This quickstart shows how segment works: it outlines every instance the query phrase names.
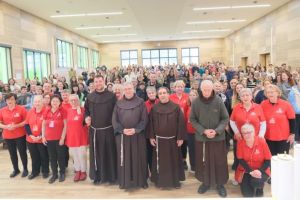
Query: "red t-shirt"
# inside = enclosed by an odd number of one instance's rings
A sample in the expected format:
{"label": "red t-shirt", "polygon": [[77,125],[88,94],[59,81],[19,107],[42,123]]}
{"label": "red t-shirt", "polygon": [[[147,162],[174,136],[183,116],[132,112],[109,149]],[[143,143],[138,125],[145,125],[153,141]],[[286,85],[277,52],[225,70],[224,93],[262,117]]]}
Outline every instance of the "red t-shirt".
{"label": "red t-shirt", "polygon": [[[237,158],[245,160],[249,167],[253,170],[259,169],[263,164],[265,160],[270,160],[272,156],[270,152],[269,148],[265,140],[256,136],[252,148],[248,147],[244,139],[238,141],[237,146]],[[237,165],[239,166],[235,172],[235,180],[239,182],[239,183],[242,182],[243,176],[244,172],[245,174],[245,170],[241,165]],[[270,168],[267,168],[265,171],[266,174],[270,176]]]}
{"label": "red t-shirt", "polygon": [[52,109],[47,109],[44,113],[43,118],[44,116],[45,126],[45,136],[46,140],[60,140],[64,126],[64,120],[66,119],[66,115],[64,110],[61,106],[57,111],[53,113],[51,110]]}
{"label": "red t-shirt", "polygon": [[187,104],[189,96],[185,93],[183,93],[181,98],[179,98],[176,94],[176,93],[170,95],[170,100],[176,104],[179,105],[179,106],[181,109],[185,117],[186,122],[187,121],[186,114],[186,113],[188,109],[188,104]]}
{"label": "red t-shirt", "polygon": [[[9,111],[8,106],[5,107],[0,110],[0,121],[5,125],[14,124],[18,124],[26,120],[26,116],[27,112],[25,108],[22,106],[16,105],[14,109]],[[5,129],[3,130],[2,137],[5,139],[13,139],[21,137],[25,135],[26,135],[25,129],[24,127],[20,127],[13,130],[9,130]]]}
{"label": "red t-shirt", "polygon": [[[26,123],[29,124],[31,131],[33,136],[40,136],[42,131],[42,126],[43,116],[46,109],[47,108],[44,108],[40,111],[42,112],[37,113],[35,108],[33,108],[27,113]],[[42,141],[42,139],[41,139],[38,141],[33,141],[29,135],[26,135],[26,138],[27,142],[32,143],[41,143]]]}
{"label": "red t-shirt", "polygon": [[69,103],[62,102],[61,106],[65,111],[65,112],[69,111],[67,110],[71,108],[71,104]]}
{"label": "red t-shirt", "polygon": [[188,106],[188,107],[185,118],[187,119],[186,128],[187,126],[187,132],[190,134],[195,134],[195,130],[192,125],[190,121],[190,118],[189,118],[191,110],[191,106]]}
{"label": "red t-shirt", "polygon": [[88,127],[83,125],[84,119],[84,110],[85,109],[81,108],[81,114],[79,114],[77,113],[77,109],[73,109],[71,108],[67,110],[67,126],[66,145],[69,147],[74,147],[87,146],[88,144]]}
{"label": "red t-shirt", "polygon": [[266,120],[267,127],[266,131],[265,138],[269,140],[276,141],[287,140],[290,134],[289,119],[294,119],[295,117],[295,113],[293,109],[293,108],[289,102],[281,99],[278,99],[277,103],[273,105],[268,99],[264,100],[261,104]]}
{"label": "red t-shirt", "polygon": [[234,108],[231,115],[230,120],[234,121],[235,122],[240,133],[241,133],[241,128],[245,123],[249,123],[253,125],[254,126],[256,135],[260,134],[259,133],[260,127],[260,122],[266,121],[264,115],[263,111],[260,105],[253,103],[252,104],[251,108],[247,112],[242,103],[238,103]]}
{"label": "red t-shirt", "polygon": [[159,102],[159,100],[157,99],[153,102],[155,103],[153,103],[149,100],[148,99],[145,103],[145,105],[147,109],[147,113],[149,114],[153,106]]}

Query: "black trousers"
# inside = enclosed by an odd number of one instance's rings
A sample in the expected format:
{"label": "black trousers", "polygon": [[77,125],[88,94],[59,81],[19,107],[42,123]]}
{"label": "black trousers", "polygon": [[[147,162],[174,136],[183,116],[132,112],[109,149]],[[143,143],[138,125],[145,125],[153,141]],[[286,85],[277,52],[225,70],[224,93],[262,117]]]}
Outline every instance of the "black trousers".
{"label": "black trousers", "polygon": [[153,151],[153,147],[150,142],[150,139],[147,139],[146,143],[147,147],[147,159],[148,167],[151,172],[152,169],[152,161]]}
{"label": "black trousers", "polygon": [[235,139],[233,139],[233,146],[234,160],[232,167],[233,170],[236,170],[238,165],[237,152],[237,140]]}
{"label": "black trousers", "polygon": [[65,152],[66,153],[65,158],[66,167],[68,167],[69,157],[69,149],[66,145],[65,148],[66,149]]}
{"label": "black trousers", "polygon": [[266,140],[267,143],[269,148],[272,155],[272,156],[274,155],[281,154],[285,152],[288,154],[289,152],[290,146],[290,142],[289,144],[286,140],[278,141],[274,141]]}
{"label": "black trousers", "polygon": [[256,190],[258,189],[263,190],[264,184],[264,183],[268,178],[268,176],[264,173],[262,173],[262,178],[260,179],[255,178],[250,175],[251,174],[245,173],[243,177],[242,181],[240,185],[241,192],[244,197],[252,197],[256,196]]}
{"label": "black trousers", "polygon": [[40,171],[41,169],[43,174],[48,174],[49,172],[49,159],[47,147],[44,144],[40,143],[31,143],[27,142],[27,146],[29,150],[32,162],[32,174],[37,175],[41,172]]}
{"label": "black trousers", "polygon": [[26,170],[27,170],[27,166],[28,160],[27,161],[26,143],[26,136],[23,136],[18,138],[12,139],[5,139],[7,145],[11,160],[14,170],[19,171],[18,160],[17,149],[20,157],[23,165],[23,169]]}
{"label": "black trousers", "polygon": [[50,141],[47,141],[48,152],[50,160],[50,163],[53,176],[58,174],[58,167],[59,165],[60,173],[60,174],[64,174],[65,173],[66,163],[66,146],[64,145],[59,145],[59,140],[54,140]]}
{"label": "black trousers", "polygon": [[295,140],[300,142],[300,114],[296,114],[296,118],[295,133]]}
{"label": "black trousers", "polygon": [[187,136],[188,140],[187,140],[188,142],[188,146],[189,158],[191,169],[195,169],[195,135],[193,134],[188,133]]}
{"label": "black trousers", "polygon": [[182,145],[181,148],[182,158],[184,161],[187,157],[187,142],[188,141],[184,140]]}

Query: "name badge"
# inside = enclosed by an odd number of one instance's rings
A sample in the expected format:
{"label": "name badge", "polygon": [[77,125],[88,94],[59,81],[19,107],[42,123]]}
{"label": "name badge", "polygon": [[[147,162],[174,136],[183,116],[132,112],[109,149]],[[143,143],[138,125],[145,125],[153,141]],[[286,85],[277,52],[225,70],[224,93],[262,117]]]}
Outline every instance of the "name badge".
{"label": "name badge", "polygon": [[49,123],[49,127],[52,128],[54,128],[54,121],[50,121]]}
{"label": "name badge", "polygon": [[36,125],[34,125],[32,129],[34,133],[35,132],[38,131],[38,126]]}
{"label": "name badge", "polygon": [[14,117],[20,117],[20,114],[19,113],[15,113]]}
{"label": "name badge", "polygon": [[74,121],[78,121],[79,119],[78,115],[77,117],[76,115],[74,118]]}
{"label": "name badge", "polygon": [[275,124],[276,123],[274,118],[271,118],[269,121],[270,124]]}

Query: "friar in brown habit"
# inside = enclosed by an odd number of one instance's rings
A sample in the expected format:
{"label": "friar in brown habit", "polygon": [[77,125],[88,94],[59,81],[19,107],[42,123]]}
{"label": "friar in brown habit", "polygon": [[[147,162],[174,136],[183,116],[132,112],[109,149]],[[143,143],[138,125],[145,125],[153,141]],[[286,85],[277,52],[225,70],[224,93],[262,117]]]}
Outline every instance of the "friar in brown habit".
{"label": "friar in brown habit", "polygon": [[161,87],[158,91],[158,95],[160,102],[152,107],[149,117],[149,122],[147,130],[147,136],[154,147],[153,154],[151,176],[151,181],[153,181],[157,187],[167,187],[180,188],[180,181],[184,181],[185,177],[180,147],[183,143],[186,136],[186,129],[184,117],[180,107],[176,104],[169,100],[169,92],[167,88]]}
{"label": "friar in brown habit", "polygon": [[112,184],[117,182],[117,161],[116,146],[114,132],[112,125],[112,115],[114,107],[116,102],[116,98],[114,94],[110,92],[105,89],[104,78],[101,76],[96,76],[94,80],[95,91],[88,95],[85,104],[85,121],[89,127],[90,159],[90,166],[89,175],[92,180],[94,180],[94,184],[97,185],[101,183],[108,182]]}
{"label": "friar in brown habit", "polygon": [[116,103],[113,114],[113,118],[112,120],[114,131],[116,135],[117,154],[118,174],[118,178],[119,186],[121,189],[140,188],[138,187],[147,188],[148,186],[147,182],[148,174],[147,166],[146,143],[145,134],[144,134],[148,119],[147,112],[143,99],[136,96],[134,92],[134,86],[130,83],[124,83],[124,98]]}

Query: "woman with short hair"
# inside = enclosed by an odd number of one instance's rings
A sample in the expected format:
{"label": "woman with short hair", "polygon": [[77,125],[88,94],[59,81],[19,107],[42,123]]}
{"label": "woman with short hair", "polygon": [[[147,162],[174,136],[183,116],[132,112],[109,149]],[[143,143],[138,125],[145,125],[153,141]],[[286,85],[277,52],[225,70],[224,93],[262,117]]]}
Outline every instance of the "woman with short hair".
{"label": "woman with short hair", "polygon": [[255,128],[252,124],[246,123],[241,128],[241,132],[243,139],[238,141],[237,150],[237,156],[239,163],[237,170],[235,172],[235,179],[240,183],[240,187],[243,197],[259,197],[263,196],[264,183],[270,176],[270,164],[271,154],[267,144],[264,139],[257,136],[255,132]]}

